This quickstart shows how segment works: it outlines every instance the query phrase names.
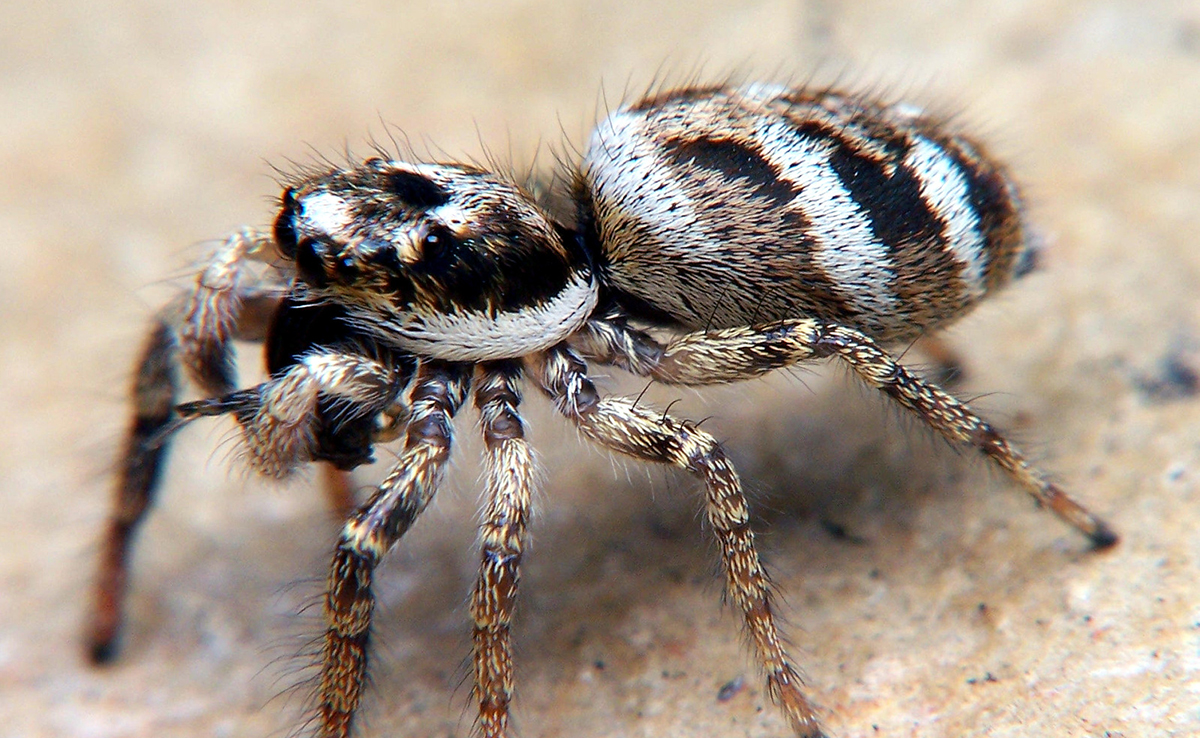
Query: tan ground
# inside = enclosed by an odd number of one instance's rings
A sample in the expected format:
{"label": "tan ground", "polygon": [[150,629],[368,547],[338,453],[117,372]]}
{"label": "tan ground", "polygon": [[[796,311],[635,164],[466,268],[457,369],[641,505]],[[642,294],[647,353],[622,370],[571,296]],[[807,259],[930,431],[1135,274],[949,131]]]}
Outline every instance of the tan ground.
{"label": "tan ground", "polygon": [[[97,672],[82,664],[79,636],[101,523],[109,507],[108,470],[125,419],[124,388],[143,322],[213,239],[242,223],[268,223],[275,189],[271,167],[388,139],[387,123],[452,155],[480,155],[480,139],[502,160],[527,164],[539,142],[581,141],[597,110],[667,69],[667,79],[745,69],[759,76],[834,76],[954,111],[1012,158],[1054,247],[1046,268],[951,331],[971,374],[959,393],[970,396],[1125,535],[1119,549],[1100,556],[993,473],[934,442],[866,392],[824,368],[706,394],[655,393],[726,440],[756,497],[763,547],[788,604],[791,635],[835,737],[1187,736],[1200,734],[1200,400],[1179,380],[1200,352],[1200,9],[1194,2],[907,3],[650,2],[358,3],[154,3],[64,1],[6,4],[0,29],[0,470],[0,736],[284,736],[296,723],[302,697],[279,696],[304,676],[296,656],[320,630],[312,610],[335,529],[311,480],[270,488],[231,470],[230,425],[212,422],[183,435],[159,506],[140,539],[124,654],[115,667]],[[691,480],[587,452],[536,397],[528,404],[547,474],[520,604],[518,721],[521,736],[784,736],[784,726],[765,698],[713,576],[713,553],[697,522],[698,494]],[[453,483],[385,565],[375,686],[363,736],[467,736],[471,726],[464,675],[478,444],[468,421]],[[745,688],[719,701],[721,686],[741,677]]]}

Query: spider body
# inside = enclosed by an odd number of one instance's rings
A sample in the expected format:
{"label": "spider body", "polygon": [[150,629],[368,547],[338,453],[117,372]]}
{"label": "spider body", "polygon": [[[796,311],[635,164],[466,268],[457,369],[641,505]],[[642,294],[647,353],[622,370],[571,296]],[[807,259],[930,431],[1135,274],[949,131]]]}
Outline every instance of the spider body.
{"label": "spider body", "polygon": [[[1002,166],[943,123],[907,108],[836,93],[751,85],[684,88],[649,97],[612,114],[599,125],[574,177],[575,221],[560,223],[515,183],[474,166],[369,160],[358,166],[310,173],[286,186],[272,235],[247,230],[232,236],[199,276],[194,289],[160,313],[142,356],[134,391],[135,411],[104,555],[91,635],[94,659],[111,659],[119,620],[130,539],[153,496],[169,432],[196,417],[232,413],[242,429],[248,460],[263,474],[280,477],[313,460],[348,470],[371,459],[374,444],[400,439],[400,461],[344,525],[330,570],[316,724],[322,738],[348,736],[360,701],[368,658],[374,568],[429,504],[452,448],[452,418],[471,396],[479,412],[486,451],[480,573],[471,600],[478,727],[487,738],[508,736],[512,680],[510,624],[528,532],[535,466],[518,409],[525,375],[587,439],[617,452],[686,469],[704,483],[706,519],[718,542],[728,598],[740,613],[769,688],[798,737],[825,736],[775,626],[771,590],[758,556],[739,477],[711,435],[629,398],[602,396],[587,375],[587,361],[613,365],[661,382],[698,386],[750,378],[799,362],[832,356],[952,442],[978,449],[1028,493],[1104,548],[1117,542],[1111,529],[1064,494],[985,421],[942,390],[906,371],[880,344],[912,340],[958,317],[1027,268],[1034,255],[1017,189]],[[269,379],[256,387],[236,389],[228,344],[235,336],[265,342]],[[176,406],[178,364],[208,398]],[[256,277],[249,265],[258,260],[276,267]]]}

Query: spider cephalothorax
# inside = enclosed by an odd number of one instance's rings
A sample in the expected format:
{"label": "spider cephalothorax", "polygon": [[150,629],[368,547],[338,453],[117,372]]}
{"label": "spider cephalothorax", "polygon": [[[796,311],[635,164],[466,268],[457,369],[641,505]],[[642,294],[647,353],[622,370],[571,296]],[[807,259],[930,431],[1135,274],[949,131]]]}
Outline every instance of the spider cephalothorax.
{"label": "spider cephalothorax", "polygon": [[578,238],[553,224],[522,189],[495,174],[463,165],[416,165],[372,159],[357,169],[335,171],[311,178],[287,190],[274,232],[284,254],[294,254],[296,266],[315,299],[343,303],[352,318],[380,341],[414,353],[451,360],[478,360],[527,354],[553,345],[578,329],[595,306],[597,290],[590,261]]}
{"label": "spider cephalothorax", "polygon": [[[231,413],[241,426],[248,459],[261,472],[278,477],[315,460],[348,470],[371,459],[374,445],[399,439],[399,458],[372,496],[349,515],[335,551],[325,603],[326,630],[314,721],[322,738],[345,738],[351,729],[366,677],[375,567],[428,505],[451,453],[452,419],[470,397],[479,411],[486,450],[480,574],[472,595],[474,688],[485,738],[507,736],[513,689],[510,626],[528,527],[535,465],[518,410],[525,375],[585,437],[610,450],[684,469],[704,482],[706,519],[718,543],[728,598],[741,615],[773,697],[799,737],[825,736],[782,644],[739,477],[712,435],[631,398],[602,396],[587,374],[589,361],[679,386],[743,380],[805,361],[833,357],[951,442],[978,450],[1029,494],[1103,548],[1117,542],[1113,530],[1063,493],[974,411],[898,363],[880,344],[914,339],[958,317],[1027,268],[1034,252],[1016,187],[1006,170],[971,140],[919,111],[834,92],[751,85],[670,90],[617,111],[600,124],[573,177],[577,218],[560,223],[510,180],[472,166],[369,160],[357,166],[311,173],[286,186],[272,235],[247,230],[231,237],[199,276],[194,289],[160,314],[143,353],[134,390],[135,412],[104,556],[91,636],[94,659],[111,658],[119,620],[129,542],[154,493],[167,437],[184,419]],[[269,380],[246,390],[233,387],[229,343],[234,337],[265,341]],[[208,395],[177,407],[176,364]],[[246,264],[266,260],[276,268],[254,280]]]}

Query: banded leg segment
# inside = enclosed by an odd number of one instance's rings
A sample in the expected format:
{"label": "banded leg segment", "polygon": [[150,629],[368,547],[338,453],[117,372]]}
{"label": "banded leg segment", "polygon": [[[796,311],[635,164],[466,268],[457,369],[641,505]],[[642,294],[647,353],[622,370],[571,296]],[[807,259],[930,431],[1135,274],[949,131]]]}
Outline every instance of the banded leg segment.
{"label": "banded leg segment", "polygon": [[700,385],[730,382],[757,377],[776,369],[811,359],[834,357],[846,363],[862,381],[888,395],[949,441],[977,448],[1036,500],[1088,537],[1096,548],[1112,547],[1119,539],[1110,526],[1076,502],[1027,461],[1021,452],[969,407],[931,383],[915,376],[871,339],[855,329],[811,320],[789,320],[765,325],[686,334],[661,347],[647,335],[614,322],[589,323],[584,349],[601,360],[669,384]]}
{"label": "banded leg segment", "polygon": [[521,368],[518,363],[498,362],[482,365],[474,392],[486,447],[485,465],[486,505],[480,530],[481,560],[479,575],[471,599],[471,612],[474,620],[473,641],[474,688],[479,707],[479,727],[484,738],[501,738],[508,735],[509,710],[514,688],[511,637],[511,625],[519,579],[519,568],[527,542],[535,469],[532,451],[524,436],[523,422],[519,414]]}
{"label": "banded leg segment", "polygon": [[698,476],[705,484],[707,517],[720,547],[728,597],[742,614],[757,655],[766,670],[769,694],[782,708],[795,733],[803,738],[824,738],[815,709],[802,692],[799,676],[785,653],[775,624],[769,580],[757,553],[747,504],[736,472],[713,437],[687,423],[638,404],[634,398],[601,398],[586,372],[586,365],[572,350],[560,347],[544,352],[537,367],[537,382],[558,408],[589,439],[607,448],[644,460],[671,464]]}
{"label": "banded leg segment", "polygon": [[590,321],[583,332],[581,349],[590,358],[669,384],[696,386],[730,383],[759,377],[777,369],[818,357],[816,345],[823,325],[813,320],[794,320],[764,325],[687,333],[672,340],[664,346],[649,335],[616,321]]}
{"label": "banded leg segment", "polygon": [[470,378],[468,367],[432,362],[419,367],[412,395],[411,415],[400,460],[369,501],[346,522],[333,556],[324,608],[327,629],[324,639],[321,676],[316,697],[319,738],[345,738],[349,735],[366,679],[369,636],[374,604],[372,586],[374,569],[389,549],[399,540],[429,503],[441,479],[452,444],[452,418],[465,400]]}
{"label": "banded leg segment", "polygon": [[950,441],[975,447],[1009,475],[1041,505],[1046,506],[1059,517],[1088,537],[1096,549],[1114,546],[1120,539],[1110,526],[1071,498],[1041,472],[1031,466],[1022,454],[986,421],[939,388],[916,377],[861,333],[840,327],[827,327],[818,340],[817,349],[823,355],[832,355],[846,362],[864,382],[878,389],[911,411]]}

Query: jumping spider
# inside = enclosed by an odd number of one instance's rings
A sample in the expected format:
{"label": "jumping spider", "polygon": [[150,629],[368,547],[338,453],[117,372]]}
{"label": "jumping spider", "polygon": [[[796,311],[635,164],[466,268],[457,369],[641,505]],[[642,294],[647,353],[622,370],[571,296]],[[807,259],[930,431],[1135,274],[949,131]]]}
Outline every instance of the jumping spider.
{"label": "jumping spider", "polygon": [[[347,737],[359,705],[367,667],[374,568],[431,501],[451,451],[452,418],[473,395],[486,445],[486,506],[480,533],[482,562],[471,600],[478,729],[487,738],[507,737],[513,687],[510,624],[528,532],[534,464],[518,409],[525,375],[585,437],[609,450],[686,469],[704,482],[707,520],[719,544],[727,595],[742,617],[772,697],[800,737],[824,736],[776,627],[770,587],[758,554],[739,477],[712,435],[628,397],[602,397],[588,375],[588,361],[674,385],[709,385],[749,379],[797,363],[831,356],[953,443],[977,449],[1035,499],[1104,549],[1118,540],[1110,527],[1068,497],[969,407],[905,369],[882,346],[910,342],[952,321],[1029,268],[1035,254],[1018,191],[1004,168],[971,140],[921,111],[835,91],[751,85],[682,88],[651,95],[608,116],[596,129],[573,177],[574,219],[564,223],[506,177],[466,164],[416,164],[374,158],[352,167],[310,172],[286,186],[272,233],[238,232],[212,258],[191,292],[159,314],[141,358],[134,389],[135,412],[107,536],[90,639],[94,661],[114,656],[130,540],[153,495],[171,431],[192,418],[230,413],[239,422],[251,466],[276,478],[314,460],[348,470],[371,460],[374,444],[402,437],[399,461],[369,499],[348,516],[334,554],[324,605],[326,625],[315,721],[322,738]],[[247,390],[234,387],[229,341],[235,338],[265,341],[268,380]],[[177,364],[209,399],[177,405]],[[265,278],[251,279],[247,266],[256,261],[274,265]]]}

